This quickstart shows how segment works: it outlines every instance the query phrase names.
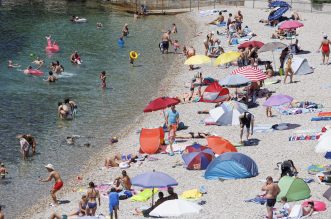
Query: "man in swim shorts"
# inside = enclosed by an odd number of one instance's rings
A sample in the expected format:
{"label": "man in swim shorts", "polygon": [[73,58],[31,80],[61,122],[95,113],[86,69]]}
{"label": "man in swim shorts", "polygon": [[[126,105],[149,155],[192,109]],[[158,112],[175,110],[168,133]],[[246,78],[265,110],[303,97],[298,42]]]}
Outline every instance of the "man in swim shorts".
{"label": "man in swim shorts", "polygon": [[169,45],[170,42],[171,44],[171,40],[170,37],[171,31],[169,30],[163,34],[161,38],[162,42],[162,53],[166,52],[167,53],[168,53]]}
{"label": "man in swim shorts", "polygon": [[45,166],[49,173],[49,175],[47,179],[41,179],[38,181],[43,182],[50,182],[53,178],[55,182],[55,183],[50,193],[53,200],[53,204],[56,205],[58,205],[58,201],[56,196],[56,192],[60,190],[63,186],[63,182],[61,178],[59,173],[58,172],[54,170],[54,168],[52,164],[49,164]]}
{"label": "man in swim shorts", "polygon": [[279,193],[280,193],[280,189],[278,185],[273,182],[273,178],[270,176],[269,175],[266,179],[266,184],[262,186],[262,191],[264,191],[266,192],[265,197],[267,200],[266,204],[267,210],[267,217],[268,219],[272,219],[273,217],[273,208],[276,202],[276,198]]}
{"label": "man in swim shorts", "polygon": [[251,113],[247,112],[245,112],[239,117],[240,125],[240,143],[243,143],[242,139],[243,135],[243,132],[245,125],[247,130],[246,137],[247,142],[250,134],[253,135],[254,117]]}

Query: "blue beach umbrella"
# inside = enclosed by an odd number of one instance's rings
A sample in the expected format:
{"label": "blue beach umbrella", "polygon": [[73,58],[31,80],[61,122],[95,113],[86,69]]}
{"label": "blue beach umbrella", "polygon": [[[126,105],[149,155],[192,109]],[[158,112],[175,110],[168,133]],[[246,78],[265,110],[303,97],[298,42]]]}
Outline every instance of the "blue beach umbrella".
{"label": "blue beach umbrella", "polygon": [[289,8],[290,7],[281,7],[279,8],[275,11],[271,12],[268,17],[269,22],[271,20],[275,20],[280,18]]}
{"label": "blue beach umbrella", "polygon": [[203,170],[207,168],[209,164],[213,159],[214,155],[213,151],[209,148],[204,146],[202,146],[199,144],[193,144],[195,145],[187,146],[182,156],[183,159],[187,167],[187,169],[192,170]]}
{"label": "blue beach umbrella", "polygon": [[290,8],[291,7],[287,2],[281,1],[274,1],[269,4],[269,8],[280,7],[286,7]]}

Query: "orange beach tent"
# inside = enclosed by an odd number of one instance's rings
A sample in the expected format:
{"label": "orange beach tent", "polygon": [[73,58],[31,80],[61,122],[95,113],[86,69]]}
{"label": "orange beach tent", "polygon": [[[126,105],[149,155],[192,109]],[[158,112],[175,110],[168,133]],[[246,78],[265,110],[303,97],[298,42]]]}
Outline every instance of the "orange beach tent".
{"label": "orange beach tent", "polygon": [[161,126],[158,128],[149,129],[145,128],[142,128],[140,135],[140,148],[143,153],[149,154],[153,154],[157,153],[158,149],[159,149],[160,145],[164,143],[164,135],[165,137],[164,131]]}
{"label": "orange beach tent", "polygon": [[237,152],[237,149],[227,140],[221,137],[217,136],[211,136],[207,137],[207,139],[208,144],[207,147],[211,148],[212,149],[214,153],[219,155],[224,153],[227,152]]}

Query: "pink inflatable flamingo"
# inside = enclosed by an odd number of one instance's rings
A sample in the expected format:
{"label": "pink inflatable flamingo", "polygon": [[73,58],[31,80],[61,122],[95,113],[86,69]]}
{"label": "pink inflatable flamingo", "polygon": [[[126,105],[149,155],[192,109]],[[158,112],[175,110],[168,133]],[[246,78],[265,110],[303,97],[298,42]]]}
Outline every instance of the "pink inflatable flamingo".
{"label": "pink inflatable flamingo", "polygon": [[47,46],[45,48],[46,52],[56,53],[57,52],[60,50],[59,46],[54,40],[53,44],[51,41],[51,37],[49,36],[50,37],[46,37],[47,41]]}

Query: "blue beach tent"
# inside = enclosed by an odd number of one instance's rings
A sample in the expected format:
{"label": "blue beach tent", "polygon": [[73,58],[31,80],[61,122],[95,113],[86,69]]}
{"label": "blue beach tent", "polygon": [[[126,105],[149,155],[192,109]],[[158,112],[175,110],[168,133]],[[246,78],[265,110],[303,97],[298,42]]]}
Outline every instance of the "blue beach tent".
{"label": "blue beach tent", "polygon": [[253,177],[258,175],[258,168],[255,162],[249,157],[241,153],[235,152],[229,152],[222,154],[212,161],[209,165],[205,172],[204,178],[209,179],[233,179],[248,178]]}

